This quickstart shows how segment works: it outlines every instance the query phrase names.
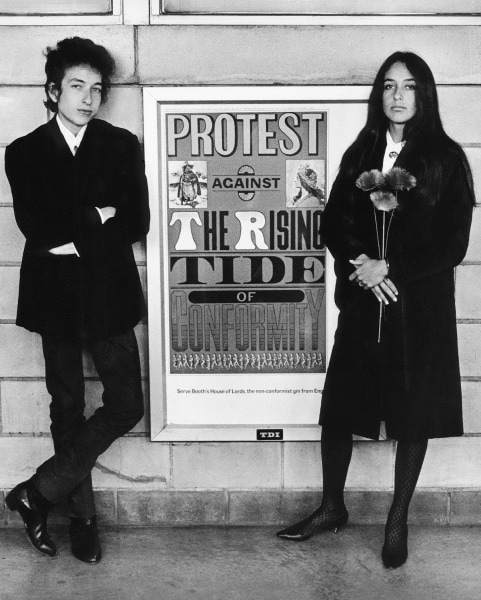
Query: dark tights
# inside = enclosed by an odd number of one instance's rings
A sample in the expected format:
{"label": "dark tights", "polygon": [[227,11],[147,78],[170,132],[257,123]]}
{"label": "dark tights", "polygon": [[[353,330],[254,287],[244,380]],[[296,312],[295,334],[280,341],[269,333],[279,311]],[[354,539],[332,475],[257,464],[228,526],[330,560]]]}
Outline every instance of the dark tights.
{"label": "dark tights", "polygon": [[321,444],[323,475],[323,496],[321,504],[311,515],[302,521],[278,533],[281,537],[286,536],[296,536],[290,539],[306,538],[316,532],[334,525],[345,514],[344,524],[347,519],[347,512],[344,505],[344,488],[353,448],[352,434],[333,429],[323,428]]}
{"label": "dark tights", "polygon": [[420,441],[398,441],[397,446],[395,468],[394,497],[389,513],[386,525],[384,551],[390,554],[398,552],[401,545],[405,544],[407,535],[407,521],[409,505],[415,489],[424,460],[428,443],[428,439]]}
{"label": "dark tights", "polygon": [[[344,498],[344,489],[353,449],[352,434],[335,428],[323,427],[321,444],[323,475],[323,496],[321,504],[311,516],[295,526],[299,534],[310,535],[321,529],[328,522],[345,511]],[[409,506],[420,473],[427,447],[427,440],[420,441],[398,441],[395,465],[395,485],[393,502],[389,514],[386,526],[385,548],[387,552],[395,552],[398,545],[403,543]]]}
{"label": "dark tights", "polygon": [[334,511],[338,512],[344,508],[344,489],[348,471],[352,455],[353,445],[352,434],[344,431],[326,427],[322,429],[321,450],[323,474],[323,497],[321,507],[330,512]]}

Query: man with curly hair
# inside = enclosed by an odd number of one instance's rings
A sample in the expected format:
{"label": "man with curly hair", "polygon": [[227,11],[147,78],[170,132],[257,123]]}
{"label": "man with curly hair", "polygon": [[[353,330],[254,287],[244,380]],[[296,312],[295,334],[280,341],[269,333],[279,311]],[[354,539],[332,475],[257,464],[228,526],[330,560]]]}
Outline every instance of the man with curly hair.
{"label": "man with curly hair", "polygon": [[[115,66],[114,60],[108,51],[90,40],[75,37],[65,39],[46,51],[46,106],[54,115],[50,121],[9,145],[5,155],[6,171],[12,191],[16,221],[26,240],[21,269],[16,324],[41,336],[45,361],[46,385],[51,398],[50,411],[54,455],[38,467],[31,479],[17,485],[6,497],[7,506],[21,515],[30,544],[45,556],[56,556],[57,550],[47,531],[47,515],[54,505],[66,499],[69,507],[72,552],[78,559],[91,564],[101,560],[91,473],[98,456],[106,450],[114,440],[128,432],[144,415],[138,345],[133,329],[145,313],[145,303],[131,244],[146,236],[149,226],[148,196],[141,147],[135,135],[95,117],[106,100]],[[84,418],[85,392],[82,353],[86,348],[90,353],[103,387],[102,406],[88,419]]]}

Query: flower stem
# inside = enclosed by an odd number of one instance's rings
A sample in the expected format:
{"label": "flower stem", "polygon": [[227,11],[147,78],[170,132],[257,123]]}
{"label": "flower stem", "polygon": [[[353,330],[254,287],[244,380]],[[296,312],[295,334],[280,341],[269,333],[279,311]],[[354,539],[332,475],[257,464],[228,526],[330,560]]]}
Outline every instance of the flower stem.
{"label": "flower stem", "polygon": [[382,313],[383,307],[382,302],[379,302],[379,311],[378,330],[378,338],[377,342],[380,343],[381,335],[381,329]]}
{"label": "flower stem", "polygon": [[386,250],[385,245],[385,211],[382,212],[383,219],[383,223],[382,240],[382,254],[381,258],[384,259],[385,259],[385,254]]}
{"label": "flower stem", "polygon": [[379,236],[379,230],[378,228],[377,213],[376,209],[373,205],[373,212],[376,230],[376,235],[378,250],[379,255],[381,255],[381,248]]}
{"label": "flower stem", "polygon": [[[385,211],[382,211],[382,218],[383,219],[382,226],[382,250],[381,254],[380,259],[385,259],[387,242],[386,235]],[[380,300],[379,304],[379,308],[378,331],[378,338],[377,342],[380,343],[381,335],[381,327],[383,311],[383,304]]]}

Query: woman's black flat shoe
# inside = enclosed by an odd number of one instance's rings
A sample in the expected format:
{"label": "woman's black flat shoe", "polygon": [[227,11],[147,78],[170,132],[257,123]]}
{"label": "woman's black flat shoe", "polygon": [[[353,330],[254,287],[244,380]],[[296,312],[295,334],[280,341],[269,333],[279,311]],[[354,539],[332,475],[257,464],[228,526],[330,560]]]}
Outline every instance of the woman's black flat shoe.
{"label": "woman's black flat shoe", "polygon": [[348,522],[348,512],[345,508],[342,513],[335,514],[330,517],[318,519],[317,511],[305,519],[281,531],[277,532],[277,536],[283,539],[300,542],[308,540],[312,535],[325,530],[332,530],[335,534]]}

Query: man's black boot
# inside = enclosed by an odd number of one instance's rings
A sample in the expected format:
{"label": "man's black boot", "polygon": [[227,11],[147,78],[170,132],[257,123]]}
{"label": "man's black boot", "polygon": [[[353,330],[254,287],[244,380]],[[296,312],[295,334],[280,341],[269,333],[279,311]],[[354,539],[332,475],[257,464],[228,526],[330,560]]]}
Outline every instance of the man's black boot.
{"label": "man's black boot", "polygon": [[48,511],[54,505],[40,495],[40,494],[29,481],[19,483],[6,497],[4,502],[11,511],[17,511],[20,515],[23,521],[28,540],[36,550],[46,556],[53,557],[57,555],[56,546],[50,538],[47,529],[47,521]]}
{"label": "man's black boot", "polygon": [[101,559],[102,553],[98,533],[96,516],[90,518],[82,518],[70,517],[70,526],[69,530],[71,542],[71,547],[73,555],[78,559],[89,564],[97,564]]}

